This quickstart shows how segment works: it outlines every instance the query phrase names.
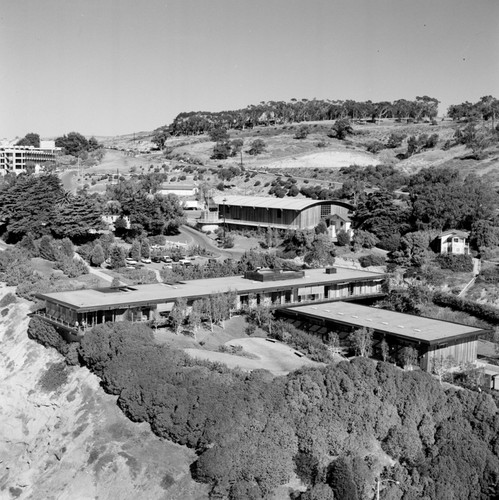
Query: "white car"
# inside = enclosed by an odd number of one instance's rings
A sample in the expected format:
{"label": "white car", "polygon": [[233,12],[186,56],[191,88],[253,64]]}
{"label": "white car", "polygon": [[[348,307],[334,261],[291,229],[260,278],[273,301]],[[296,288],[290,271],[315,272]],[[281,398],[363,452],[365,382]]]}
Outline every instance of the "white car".
{"label": "white car", "polygon": [[141,261],[143,263],[148,264],[152,263],[152,260],[149,258],[142,258]]}
{"label": "white car", "polygon": [[126,261],[127,265],[133,265],[138,263],[137,261],[131,258],[126,258]]}

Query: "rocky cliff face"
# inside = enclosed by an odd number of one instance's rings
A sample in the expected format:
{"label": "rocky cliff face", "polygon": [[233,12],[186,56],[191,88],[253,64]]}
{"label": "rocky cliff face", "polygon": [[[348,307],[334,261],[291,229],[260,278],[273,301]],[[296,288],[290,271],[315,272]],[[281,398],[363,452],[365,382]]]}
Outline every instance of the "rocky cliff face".
{"label": "rocky cliff face", "polygon": [[[0,498],[39,499],[118,499],[201,499],[207,497],[207,488],[190,479],[189,465],[196,458],[192,451],[156,437],[146,424],[131,423],[116,406],[116,398],[107,394],[100,388],[98,379],[86,369],[78,367],[65,368],[61,356],[53,350],[44,348],[27,337],[29,303],[18,299],[16,303],[0,307]],[[0,291],[0,299],[13,290],[3,287]]]}

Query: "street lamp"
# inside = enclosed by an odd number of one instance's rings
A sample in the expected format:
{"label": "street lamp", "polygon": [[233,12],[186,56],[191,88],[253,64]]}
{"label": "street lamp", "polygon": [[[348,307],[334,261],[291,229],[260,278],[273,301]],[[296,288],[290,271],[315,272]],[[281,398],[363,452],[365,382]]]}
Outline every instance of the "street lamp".
{"label": "street lamp", "polygon": [[391,482],[398,485],[401,483],[398,481],[393,480],[389,479],[380,479],[378,476],[377,480],[376,499],[377,500],[381,499],[380,498],[380,484],[383,482]]}

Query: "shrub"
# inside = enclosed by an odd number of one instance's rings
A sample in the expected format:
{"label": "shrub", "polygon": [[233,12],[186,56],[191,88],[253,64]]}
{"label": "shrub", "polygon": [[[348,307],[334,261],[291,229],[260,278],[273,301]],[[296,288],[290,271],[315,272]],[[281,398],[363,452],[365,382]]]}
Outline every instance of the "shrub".
{"label": "shrub", "polygon": [[254,139],[250,144],[250,149],[246,152],[249,154],[255,156],[262,153],[266,148],[266,143],[261,139]]}
{"label": "shrub", "polygon": [[41,239],[39,243],[39,254],[41,258],[51,261],[56,261],[56,250],[53,245],[53,240],[50,236],[44,235]]}
{"label": "shrub", "polygon": [[386,236],[379,240],[378,245],[379,248],[386,250],[389,252],[393,252],[397,251],[400,246],[401,238],[400,234],[394,232],[393,234]]}
{"label": "shrub", "polygon": [[66,364],[62,362],[51,364],[47,370],[43,374],[39,381],[39,385],[44,391],[51,392],[56,390],[66,384],[68,377],[68,370]]}
{"label": "shrub", "polygon": [[379,141],[370,141],[366,146],[367,151],[371,153],[375,154],[382,150],[385,147],[383,143]]}
{"label": "shrub", "polygon": [[252,323],[251,323],[247,325],[245,329],[245,334],[249,336],[251,336],[255,334],[256,330],[256,325]]}
{"label": "shrub", "polygon": [[120,270],[120,272],[126,280],[132,282],[129,284],[145,284],[156,283],[157,281],[156,275],[154,271],[149,269],[141,268],[130,269],[124,268],[126,269]]}
{"label": "shrub", "polygon": [[97,266],[97,267],[101,266],[104,262],[105,260],[105,256],[104,251],[101,245],[100,244],[96,244],[93,249],[90,256],[90,261],[93,266]]}
{"label": "shrub", "polygon": [[[495,267],[491,267],[483,269],[482,269],[479,275],[478,280],[482,282],[491,283],[498,283],[499,281],[499,266],[493,266]],[[1,301],[0,304],[1,306]]]}
{"label": "shrub", "polygon": [[224,238],[222,238],[221,244],[222,242],[222,247],[227,249],[232,248],[233,248],[235,243],[234,238],[232,235],[228,234],[226,234]]}
{"label": "shrub", "polygon": [[36,341],[45,347],[49,346],[54,348],[65,357],[65,360],[68,365],[74,365],[78,364],[78,357],[76,353],[77,344],[70,344],[66,342],[55,328],[38,317],[32,317],[28,326],[28,337],[31,339]]}
{"label": "shrub", "polygon": [[364,255],[359,257],[359,260],[358,258],[360,264],[363,268],[373,266],[381,266],[385,265],[385,260],[384,256],[380,255],[372,254],[367,254],[369,255]]}
{"label": "shrub", "polygon": [[396,132],[392,132],[389,137],[387,142],[386,147],[391,149],[396,148],[401,146],[403,141],[407,136],[406,134]]}
{"label": "shrub", "polygon": [[439,265],[442,269],[446,269],[450,270],[454,272],[469,272],[473,271],[473,263],[471,255],[461,255],[445,254],[441,254],[437,256],[436,260]]}
{"label": "shrub", "polygon": [[348,246],[350,243],[351,237],[350,239],[350,234],[346,231],[342,229],[343,230],[338,231],[337,236],[337,244],[340,246]]}
{"label": "shrub", "polygon": [[75,278],[88,273],[89,271],[87,265],[81,260],[68,257],[63,257],[61,260],[57,261],[54,267],[57,269],[62,270],[64,274],[70,278]]}
{"label": "shrub", "polygon": [[0,307],[5,307],[9,305],[17,302],[17,300],[16,296],[12,293],[7,293],[0,301]]}
{"label": "shrub", "polygon": [[282,320],[272,322],[271,334],[269,332],[269,337],[282,341],[294,348],[305,353],[309,358],[315,361],[329,363],[331,359],[329,351],[326,344],[317,336],[304,332],[292,325]]}
{"label": "shrub", "polygon": [[307,125],[301,125],[296,131],[294,135],[294,138],[297,139],[303,139],[307,137],[309,133],[309,129]]}

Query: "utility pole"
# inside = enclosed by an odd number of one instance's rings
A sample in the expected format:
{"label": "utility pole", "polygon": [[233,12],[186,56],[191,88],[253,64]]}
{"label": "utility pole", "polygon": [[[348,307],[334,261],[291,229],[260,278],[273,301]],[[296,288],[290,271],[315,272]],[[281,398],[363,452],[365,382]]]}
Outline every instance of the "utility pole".
{"label": "utility pole", "polygon": [[401,483],[398,481],[393,480],[389,479],[380,479],[378,476],[377,480],[376,495],[376,500],[380,500],[380,484],[383,482],[391,482],[398,485]]}
{"label": "utility pole", "polygon": [[225,197],[223,200],[223,238],[225,243],[226,229],[226,217],[225,204],[227,200]]}

